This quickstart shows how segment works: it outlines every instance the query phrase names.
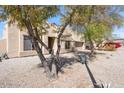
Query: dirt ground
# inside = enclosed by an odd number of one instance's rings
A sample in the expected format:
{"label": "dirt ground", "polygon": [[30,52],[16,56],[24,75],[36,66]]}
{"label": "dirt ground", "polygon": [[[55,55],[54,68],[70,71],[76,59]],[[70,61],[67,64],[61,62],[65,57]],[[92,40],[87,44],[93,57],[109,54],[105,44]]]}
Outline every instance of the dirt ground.
{"label": "dirt ground", "polygon": [[63,57],[68,59],[67,63],[63,68],[63,72],[60,72],[57,80],[48,80],[45,75],[44,70],[43,68],[39,67],[40,61],[38,57],[36,56],[31,57],[15,58],[7,60],[4,60],[4,61],[0,63],[0,87],[19,88],[17,87],[23,88],[28,87],[32,88],[47,87],[63,87],[61,88],[68,87],[88,87],[89,85],[85,78],[88,78],[84,76],[83,72],[86,71],[83,65],[79,63],[75,63],[73,59],[71,59],[72,53],[67,53],[69,54],[64,54]]}
{"label": "dirt ground", "polygon": [[[8,88],[51,88],[89,88],[93,87],[93,85],[90,77],[86,67],[82,64],[78,62],[74,62],[76,61],[71,58],[74,56],[73,53],[69,53],[65,54],[60,55],[64,58],[66,58],[66,64],[63,66],[62,71],[64,72],[59,72],[58,79],[56,80],[48,80],[45,75],[44,70],[43,68],[39,67],[40,61],[38,57],[37,56],[18,58],[16,58],[5,60],[4,61],[0,63],[0,87],[3,88],[7,87]],[[124,52],[124,48],[121,48],[114,52],[98,51],[97,56],[97,58],[93,61],[88,63],[89,68],[91,71],[96,81],[99,83],[99,81],[103,81],[107,83],[111,83],[111,87],[124,87],[124,78],[123,80],[124,74],[124,56],[123,58]]]}

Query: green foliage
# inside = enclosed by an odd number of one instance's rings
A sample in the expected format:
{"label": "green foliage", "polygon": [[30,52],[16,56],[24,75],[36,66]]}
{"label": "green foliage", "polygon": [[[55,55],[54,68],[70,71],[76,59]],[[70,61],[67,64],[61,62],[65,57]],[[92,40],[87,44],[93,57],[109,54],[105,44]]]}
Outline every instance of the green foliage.
{"label": "green foliage", "polygon": [[58,8],[55,6],[43,6],[29,5],[25,5],[27,6],[23,5],[22,6],[20,5],[9,5],[5,6],[0,6],[1,10],[2,8],[2,13],[0,14],[0,18],[8,21],[9,24],[13,24],[13,23],[17,22],[17,26],[18,25],[20,29],[25,28],[25,25],[24,20],[27,20],[27,18],[29,19],[33,27],[39,27],[39,29],[41,25],[42,26],[45,21],[49,18],[53,16],[55,16],[58,11]]}
{"label": "green foliage", "polygon": [[74,13],[71,19],[70,23],[75,29],[78,28],[76,31],[78,30],[79,32],[84,34],[86,39],[89,37],[94,41],[97,42],[101,41],[102,39],[106,37],[106,33],[111,33],[114,26],[121,26],[123,22],[124,21],[122,16],[119,13],[124,11],[124,7],[122,6],[111,6],[95,5],[91,5],[73,6],[64,6],[64,13],[61,13],[60,8],[62,6],[47,6],[25,5],[27,6],[21,5],[16,5],[14,6],[8,5],[6,6],[0,6],[0,19],[5,20],[7,20],[9,24],[14,24],[12,23],[17,22],[17,24],[21,30],[22,29],[26,27],[25,26],[24,20],[30,20],[30,22],[33,28],[37,27],[39,31],[39,33],[42,33],[42,28],[43,30],[44,25],[48,18],[55,16],[59,13],[61,14],[61,18],[63,23],[66,23],[69,19],[70,21],[70,15],[74,10]]}
{"label": "green foliage", "polygon": [[[76,31],[78,30],[80,34],[81,32],[85,35],[85,39],[89,41],[88,38],[90,37],[91,39],[90,40],[97,42],[101,41],[102,39],[106,38],[106,34],[111,34],[112,31],[114,26],[120,27],[123,23],[124,22],[123,17],[120,13],[124,11],[124,7],[122,6],[110,6],[94,5],[87,5],[89,6],[83,5],[85,6],[66,6],[67,11],[71,11],[74,10],[76,11],[70,24],[73,24],[74,27],[74,29],[77,24],[77,27],[79,27],[83,29],[79,29],[79,28]],[[65,19],[66,21],[68,17],[65,17]],[[68,16],[68,14],[65,15]],[[81,31],[82,30],[84,31]]]}

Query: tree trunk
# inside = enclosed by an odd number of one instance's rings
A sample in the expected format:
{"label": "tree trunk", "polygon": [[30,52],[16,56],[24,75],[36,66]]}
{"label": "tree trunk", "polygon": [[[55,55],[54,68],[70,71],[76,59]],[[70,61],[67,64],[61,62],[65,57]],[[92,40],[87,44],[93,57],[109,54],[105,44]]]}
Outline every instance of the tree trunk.
{"label": "tree trunk", "polygon": [[55,78],[55,80],[58,76],[57,72],[58,70],[56,69],[58,68],[57,65],[58,60],[57,62],[55,55],[51,54],[51,61],[50,65],[51,71],[51,78]]}
{"label": "tree trunk", "polygon": [[85,38],[86,40],[86,36],[88,40],[90,45],[90,49],[91,51],[89,56],[92,57],[94,57],[95,54],[93,40],[92,42],[91,35],[91,34],[85,25],[84,26],[86,30],[86,34]]}
{"label": "tree trunk", "polygon": [[[69,24],[70,22],[71,24],[72,18],[76,10],[74,9],[70,15],[69,19],[64,25],[60,31],[59,31],[57,39],[57,49],[58,47],[56,54],[56,56],[59,57],[60,49],[61,49],[61,45],[60,42],[61,44],[60,39],[66,28]],[[57,58],[57,59],[58,59],[59,58]]]}
{"label": "tree trunk", "polygon": [[[40,40],[37,30],[37,28],[32,26],[32,25],[28,17],[28,15],[27,15],[25,10],[23,9],[25,8],[20,8],[19,6],[19,9],[22,9],[20,10],[24,12],[24,16],[22,16],[22,18],[28,31],[28,33],[31,39],[32,39],[32,43],[35,47],[35,49],[41,61],[41,63],[42,63],[46,73],[47,77],[51,78],[51,74],[52,76],[56,76],[57,75],[56,71],[57,73],[57,66],[55,64],[54,60],[51,60],[50,63],[47,61],[42,52],[42,50],[40,46],[38,45],[41,44],[41,46],[45,47],[48,51],[52,51],[45,45],[45,43],[41,41],[43,40]],[[52,70],[50,70],[50,65],[48,64],[53,64],[51,66]],[[55,59],[53,55],[54,54],[51,54],[53,57]],[[52,71],[52,75],[51,73]],[[34,28],[36,29],[33,29]]]}
{"label": "tree trunk", "polygon": [[[48,60],[48,66],[46,66],[50,68],[48,69],[47,67],[46,69],[50,71],[49,74],[50,79],[53,78],[55,78],[53,79],[57,78],[57,67],[56,62],[57,64],[56,59],[54,55],[54,50],[53,49],[49,49],[48,46],[46,46],[44,42],[43,43],[41,39],[40,41],[40,38],[38,34],[37,28],[35,26],[35,33],[38,41],[44,48],[45,46],[46,51],[47,49],[50,55],[51,53],[51,57],[49,62]],[[49,69],[50,69],[51,70],[49,70]],[[48,71],[47,70],[47,72],[48,72]]]}
{"label": "tree trunk", "polygon": [[54,61],[52,64],[51,76],[54,78],[57,78],[57,66]]}
{"label": "tree trunk", "polygon": [[52,58],[51,67],[51,74],[53,78],[57,78],[58,72],[58,68],[59,68],[57,64],[58,63],[60,62],[59,57],[61,46],[60,42],[61,44],[61,40],[60,40],[63,33],[65,29],[69,23],[68,21],[62,28],[58,35],[57,40],[57,49],[56,54],[55,56],[53,52],[51,52],[51,60]]}
{"label": "tree trunk", "polygon": [[61,48],[61,44],[59,43],[61,43],[60,39],[66,27],[68,26],[69,22],[67,22],[62,28],[58,35],[57,40],[57,49],[56,56],[59,57],[60,50]]}
{"label": "tree trunk", "polygon": [[90,49],[92,51],[90,53],[90,57],[94,57],[95,56],[95,52],[94,48],[95,50],[93,42],[89,34],[88,36],[89,41],[90,45]]}
{"label": "tree trunk", "polygon": [[91,50],[91,56],[93,56],[95,54],[94,47],[92,40],[90,40]]}
{"label": "tree trunk", "polygon": [[52,63],[52,67],[51,74],[52,78],[57,79],[58,77],[58,72],[57,74],[58,69],[57,71],[57,65],[55,61]]}
{"label": "tree trunk", "polygon": [[[70,18],[68,22],[66,23],[65,24],[58,35],[57,42],[58,49],[57,50],[56,55],[54,55],[53,50],[51,50],[44,44],[45,43],[41,41],[43,40],[40,40],[37,30],[37,28],[33,27],[28,17],[28,15],[27,15],[25,10],[23,9],[25,8],[20,8],[23,13],[24,11],[24,15],[22,17],[25,24],[28,30],[29,36],[31,37],[32,41],[32,43],[35,47],[36,52],[37,52],[40,59],[43,64],[43,65],[48,76],[57,77],[57,62],[59,62],[59,55],[61,46],[60,43],[60,39],[65,29],[70,22],[73,14],[74,14],[74,10],[71,15],[70,13]],[[49,51],[51,55],[51,59],[50,63],[48,62],[42,53],[42,49],[40,48],[39,43]],[[35,34],[34,32],[35,30]]]}
{"label": "tree trunk", "polygon": [[50,69],[48,63],[46,59],[42,53],[42,50],[39,45],[38,42],[37,42],[35,37],[33,31],[30,21],[28,20],[29,21],[25,21],[26,26],[28,30],[29,36],[31,37],[32,41],[32,43],[35,47],[36,52],[37,52],[42,64],[43,64],[43,66],[45,69],[45,71],[48,77],[50,77]]}

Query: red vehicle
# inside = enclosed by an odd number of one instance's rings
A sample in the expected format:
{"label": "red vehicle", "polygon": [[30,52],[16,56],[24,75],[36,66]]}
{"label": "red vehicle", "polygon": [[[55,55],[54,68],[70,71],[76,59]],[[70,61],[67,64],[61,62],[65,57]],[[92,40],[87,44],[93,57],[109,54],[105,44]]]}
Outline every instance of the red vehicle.
{"label": "red vehicle", "polygon": [[114,42],[115,46],[115,48],[117,48],[121,47],[121,44],[118,42]]}
{"label": "red vehicle", "polygon": [[105,44],[110,45],[114,45],[114,48],[118,48],[122,46],[121,45],[120,42],[109,42]]}

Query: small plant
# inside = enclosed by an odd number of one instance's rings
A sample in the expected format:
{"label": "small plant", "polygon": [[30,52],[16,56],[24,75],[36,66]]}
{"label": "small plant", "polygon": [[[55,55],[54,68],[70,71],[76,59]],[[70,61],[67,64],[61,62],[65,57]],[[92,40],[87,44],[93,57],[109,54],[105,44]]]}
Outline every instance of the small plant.
{"label": "small plant", "polygon": [[100,80],[100,83],[98,84],[94,84],[95,86],[95,88],[110,88],[110,85],[112,84],[104,82]]}

